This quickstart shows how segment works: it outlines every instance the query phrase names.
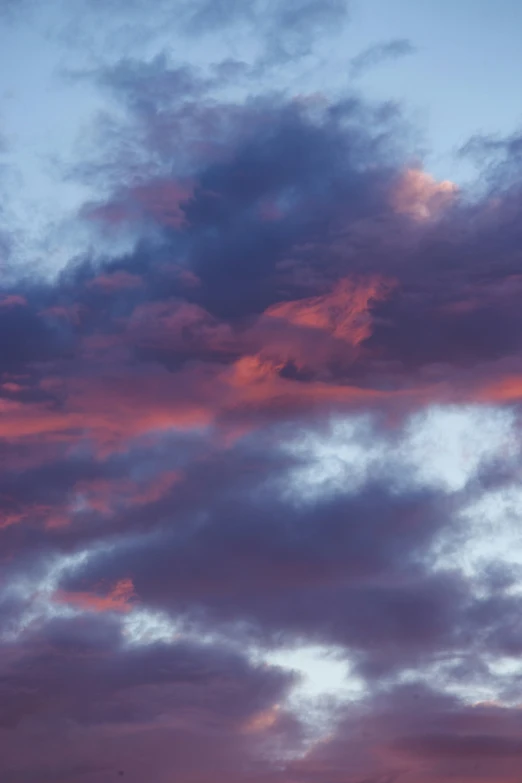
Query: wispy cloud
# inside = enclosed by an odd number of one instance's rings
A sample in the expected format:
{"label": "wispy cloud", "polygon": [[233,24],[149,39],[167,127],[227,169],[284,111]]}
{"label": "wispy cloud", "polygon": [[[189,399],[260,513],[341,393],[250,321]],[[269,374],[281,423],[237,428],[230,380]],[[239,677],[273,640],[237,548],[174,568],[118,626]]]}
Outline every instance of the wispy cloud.
{"label": "wispy cloud", "polygon": [[393,39],[393,40],[377,43],[370,46],[361,52],[350,60],[350,75],[354,78],[362,76],[368,71],[387,62],[396,60],[415,53],[416,49],[412,42],[407,39]]}

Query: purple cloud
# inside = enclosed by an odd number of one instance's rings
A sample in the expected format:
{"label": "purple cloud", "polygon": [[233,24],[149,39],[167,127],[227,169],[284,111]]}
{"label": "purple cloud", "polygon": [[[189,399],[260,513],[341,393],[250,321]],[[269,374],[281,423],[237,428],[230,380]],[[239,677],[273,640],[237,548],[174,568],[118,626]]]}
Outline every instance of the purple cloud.
{"label": "purple cloud", "polygon": [[[495,182],[473,200],[450,182],[438,182],[412,160],[402,111],[393,104],[371,105],[361,97],[290,96],[284,91],[256,93],[234,95],[239,70],[227,61],[198,70],[162,55],[145,60],[130,55],[82,73],[112,101],[85,153],[67,172],[91,190],[74,223],[94,239],[105,236],[105,253],[86,250],[52,279],[21,276],[4,284],[0,297],[0,563],[0,771],[6,780],[102,783],[110,780],[262,783],[479,780],[516,783],[520,759],[520,558],[517,550],[520,469],[519,410],[522,389],[519,250],[521,197],[515,144],[508,145],[506,188]],[[227,4],[221,26],[262,23],[260,54],[264,68],[306,54],[316,35],[345,19],[346,4],[305,2],[261,12],[257,4]],[[269,658],[312,646],[335,654],[350,671],[337,696],[306,697],[306,679]],[[190,13],[191,30],[205,36],[215,23],[216,7],[201,2]],[[365,54],[358,67],[409,49],[397,40]]]}

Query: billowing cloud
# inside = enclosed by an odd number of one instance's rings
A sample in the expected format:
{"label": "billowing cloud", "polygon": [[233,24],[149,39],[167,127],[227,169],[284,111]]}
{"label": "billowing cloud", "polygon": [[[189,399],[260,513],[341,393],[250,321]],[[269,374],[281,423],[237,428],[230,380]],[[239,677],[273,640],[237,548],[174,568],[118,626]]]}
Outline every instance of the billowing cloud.
{"label": "billowing cloud", "polygon": [[[305,781],[439,783],[454,779],[517,783],[520,765],[522,553],[519,545],[522,371],[519,188],[515,146],[504,148],[502,162],[479,195],[434,178],[411,156],[398,107],[368,104],[361,96],[290,95],[284,89],[255,91],[268,71],[307,54],[316,36],[345,19],[346,3],[225,4],[219,29],[261,25],[256,63],[173,64],[169,56],[123,56],[82,70],[81,78],[103,93],[108,106],[67,175],[90,190],[73,223],[86,248],[51,279],[20,272],[4,284],[0,296],[0,774],[8,781],[104,783],[108,781],[301,783]],[[335,693],[312,697],[295,670],[272,661],[312,647],[348,674]],[[217,4],[178,5],[186,36],[210,36]],[[364,55],[362,65],[406,52],[406,43],[394,42]],[[99,12],[121,20],[122,4],[115,1]],[[130,4],[134,22],[142,12],[139,2]],[[164,3],[153,20],[155,25],[171,7]],[[512,173],[501,188],[502,166]]]}
{"label": "billowing cloud", "polygon": [[[7,654],[2,657],[2,706],[0,714],[0,740],[3,772],[14,780],[40,779],[54,781],[124,777],[137,783],[145,773],[165,782],[173,766],[189,780],[197,780],[202,772],[201,753],[209,776],[217,770],[231,779],[241,780],[241,769],[256,764],[268,777],[276,767],[274,751],[281,740],[299,748],[300,730],[297,721],[283,711],[275,720],[264,724],[260,717],[282,699],[293,678],[274,667],[255,666],[232,650],[213,645],[157,644],[145,648],[126,647],[113,622],[95,618],[81,621],[52,621],[44,633],[27,639],[26,654],[14,662]],[[24,745],[31,733],[37,736],[29,756]],[[68,745],[60,747],[57,731],[67,731]]]}

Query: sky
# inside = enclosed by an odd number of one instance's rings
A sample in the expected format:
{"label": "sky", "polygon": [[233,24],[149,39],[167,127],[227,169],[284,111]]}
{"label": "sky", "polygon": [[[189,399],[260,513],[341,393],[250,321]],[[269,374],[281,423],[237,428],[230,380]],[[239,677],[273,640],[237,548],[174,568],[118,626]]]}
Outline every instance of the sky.
{"label": "sky", "polygon": [[522,764],[522,436],[522,109],[519,98],[521,5],[514,1],[302,0],[0,0],[0,781],[17,783],[520,783]]}

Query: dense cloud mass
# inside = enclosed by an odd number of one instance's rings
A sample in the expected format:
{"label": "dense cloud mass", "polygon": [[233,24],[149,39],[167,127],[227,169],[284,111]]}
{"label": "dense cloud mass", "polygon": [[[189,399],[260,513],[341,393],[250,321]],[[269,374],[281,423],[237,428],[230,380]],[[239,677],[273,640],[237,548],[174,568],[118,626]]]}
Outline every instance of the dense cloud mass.
{"label": "dense cloud mass", "polygon": [[[307,56],[316,38],[349,17],[346,3],[332,2],[178,4],[185,38],[199,38],[223,27],[258,26],[260,48],[255,63],[226,60],[198,69],[162,53],[146,60],[124,54],[75,75],[103,92],[113,109],[100,115],[67,175],[93,192],[75,216],[78,234],[90,237],[83,252],[50,277],[10,271],[0,293],[0,778],[8,783],[103,783],[120,778],[131,783],[246,783],[442,783],[449,781],[519,783],[522,760],[522,555],[519,543],[522,369],[521,185],[517,139],[473,139],[468,147],[486,166],[483,187],[472,194],[434,178],[411,155],[407,125],[396,104],[372,104],[359,95],[297,94],[262,86],[268,71]],[[342,663],[346,675],[332,694],[306,695],[306,673],[288,663],[309,647]],[[399,40],[377,45],[352,60],[354,70],[413,51],[411,43]],[[81,14],[108,14],[121,25],[122,3],[96,4],[81,4]],[[127,11],[139,23],[142,3]],[[157,20],[173,6],[159,2]]]}

